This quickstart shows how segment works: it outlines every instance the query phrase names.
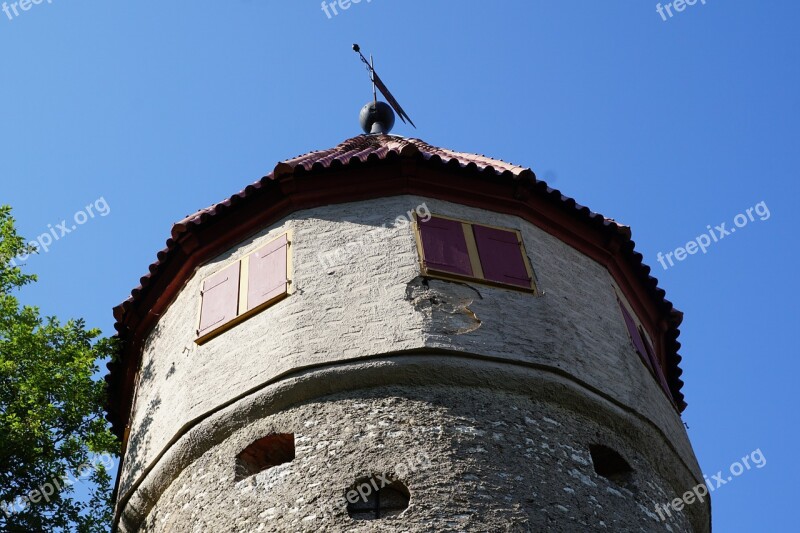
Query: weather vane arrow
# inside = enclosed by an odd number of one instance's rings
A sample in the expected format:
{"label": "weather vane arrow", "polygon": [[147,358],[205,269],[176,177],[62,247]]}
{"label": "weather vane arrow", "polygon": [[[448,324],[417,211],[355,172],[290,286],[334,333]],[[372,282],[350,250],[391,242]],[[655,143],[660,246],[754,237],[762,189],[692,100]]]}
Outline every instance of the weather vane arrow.
{"label": "weather vane arrow", "polygon": [[378,105],[376,89],[383,95],[391,107],[397,114],[404,123],[409,122],[416,130],[416,126],[391,93],[376,72],[374,68],[374,62],[371,55],[369,61],[361,52],[358,44],[353,44],[352,49],[359,54],[361,60],[366,66],[369,73],[373,86],[373,104],[377,109]]}

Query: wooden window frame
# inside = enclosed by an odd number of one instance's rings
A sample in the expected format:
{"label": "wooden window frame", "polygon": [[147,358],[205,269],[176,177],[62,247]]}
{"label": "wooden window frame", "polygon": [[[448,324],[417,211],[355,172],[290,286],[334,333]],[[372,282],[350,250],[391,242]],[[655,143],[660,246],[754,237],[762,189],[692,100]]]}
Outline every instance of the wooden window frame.
{"label": "wooden window frame", "polygon": [[234,262],[227,265],[202,281],[200,293],[201,297],[201,305],[200,322],[196,332],[198,337],[202,337],[224,326],[238,315],[239,293],[241,274],[241,262]]}
{"label": "wooden window frame", "polygon": [[[234,264],[239,263],[240,267],[238,298],[238,309],[237,316],[201,336],[196,336],[194,341],[198,345],[202,345],[291,295],[293,291],[292,233],[290,229],[259,245],[253,250],[240,259],[225,264],[201,280],[200,287],[202,287],[205,281]],[[250,257],[263,248],[285,237],[286,239],[286,290],[282,293],[249,310],[247,309],[248,303],[249,265]],[[199,330],[202,310],[202,293],[199,299],[196,324],[196,335]]]}
{"label": "wooden window frame", "polygon": [[[438,214],[431,214],[432,217],[454,221],[460,223],[463,229],[473,275],[469,276],[427,268],[425,260],[425,256],[420,227],[420,222],[418,214],[414,213],[414,233],[417,247],[420,270],[423,276],[438,279],[461,282],[468,281],[484,285],[522,292],[532,293],[538,295],[537,280],[526,250],[520,230],[512,228],[490,225]],[[523,286],[486,279],[483,272],[473,226],[479,226],[514,233],[517,237],[519,248],[525,268],[530,278],[530,287]]]}
{"label": "wooden window frame", "polygon": [[[651,342],[650,337],[643,325],[639,322],[636,314],[632,312],[621,298],[617,294],[617,300],[619,305],[623,323],[628,334],[630,345],[639,356],[639,360],[646,368],[657,384],[659,389],[661,389],[673,404],[677,406],[667,380],[666,367],[656,347],[655,343]],[[644,353],[641,353],[627,325],[624,314],[626,311],[631,318],[644,350]]]}
{"label": "wooden window frame", "polygon": [[654,366],[654,376],[660,387],[676,406],[674,398],[668,382],[666,378],[666,367],[659,356],[654,345],[650,340],[643,326],[639,324],[638,329],[647,353]]}
{"label": "wooden window frame", "polygon": [[[647,368],[650,373],[657,372],[657,362],[648,351],[643,334],[643,329],[638,321],[636,315],[625,305],[618,295],[617,300],[619,308],[631,345],[641,361]],[[628,323],[628,317],[630,320],[630,326]]]}

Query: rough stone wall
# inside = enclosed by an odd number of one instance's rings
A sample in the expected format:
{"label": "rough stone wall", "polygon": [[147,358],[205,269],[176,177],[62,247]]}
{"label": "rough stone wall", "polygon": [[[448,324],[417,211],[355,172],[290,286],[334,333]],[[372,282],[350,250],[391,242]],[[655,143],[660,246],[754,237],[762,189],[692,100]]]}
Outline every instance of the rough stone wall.
{"label": "rough stone wall", "polygon": [[[365,202],[330,206],[299,212],[234,247],[199,269],[163,316],[146,342],[132,425],[120,487],[123,496],[147,467],[167,468],[154,461],[186,424],[253,389],[309,366],[331,364],[412,349],[440,348],[556,369],[648,419],[658,427],[697,479],[702,479],[681,421],[634,351],[616,303],[615,285],[606,269],[550,235],[517,218],[430,199],[404,196]],[[538,296],[491,287],[420,279],[416,244],[410,225],[393,226],[395,219],[424,202],[433,213],[521,230],[542,294]],[[200,347],[193,343],[199,310],[199,287],[204,278],[226,264],[247,254],[288,229],[294,233],[291,248],[294,271],[291,296]],[[342,251],[355,259],[333,267],[319,261],[319,253]]]}
{"label": "rough stone wall", "polygon": [[[660,522],[654,506],[670,501],[673,492],[640,451],[647,443],[630,442],[590,418],[541,401],[496,390],[443,387],[388,387],[379,389],[345,392],[304,403],[247,425],[204,454],[172,483],[147,518],[142,531],[159,532],[412,531],[537,531],[560,532],[591,531],[692,531],[686,515],[678,514]],[[353,521],[337,502],[358,478],[378,474],[396,475],[411,491],[411,506],[400,516],[371,521]],[[248,444],[270,433],[295,433],[296,459],[235,483],[234,458]],[[619,484],[595,473],[588,446],[600,442],[620,452],[635,470],[631,481]]]}

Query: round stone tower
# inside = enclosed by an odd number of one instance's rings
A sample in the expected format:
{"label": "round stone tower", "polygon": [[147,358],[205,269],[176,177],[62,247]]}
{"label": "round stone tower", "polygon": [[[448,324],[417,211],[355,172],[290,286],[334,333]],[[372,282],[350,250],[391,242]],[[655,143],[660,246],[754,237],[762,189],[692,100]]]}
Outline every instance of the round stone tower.
{"label": "round stone tower", "polygon": [[130,298],[114,310],[123,347],[120,358],[109,366],[109,418],[125,450],[117,481],[115,528],[120,532],[381,531],[710,531],[710,504],[707,496],[679,510],[669,504],[704,481],[680,417],[683,408],[677,340],[681,319],[635,251],[629,228],[593,212],[536,179],[531,170],[489,158],[433,147],[419,140],[372,133],[277,164],[272,173],[238,193],[175,224],[169,241]]}

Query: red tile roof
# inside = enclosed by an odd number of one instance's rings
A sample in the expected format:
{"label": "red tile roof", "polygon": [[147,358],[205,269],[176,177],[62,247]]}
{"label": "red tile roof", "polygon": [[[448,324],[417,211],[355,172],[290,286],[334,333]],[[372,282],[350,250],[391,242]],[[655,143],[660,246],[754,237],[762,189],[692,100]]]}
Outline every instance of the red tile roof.
{"label": "red tile roof", "polygon": [[[425,160],[440,163],[444,165],[456,165],[462,168],[494,173],[499,176],[516,177],[535,177],[531,169],[481,155],[459,152],[432,146],[419,139],[380,134],[382,135],[361,135],[347,140],[333,148],[309,152],[277,164],[272,173],[253,183],[239,192],[221,202],[197,211],[174,224],[172,230],[172,238],[176,239],[191,226],[207,221],[209,216],[213,216],[257,190],[280,174],[302,171],[308,172],[352,164],[383,160],[392,156],[421,157]],[[630,229],[614,220],[595,213],[554,189],[546,187],[547,193],[559,195],[561,201],[568,203],[577,210],[584,211],[590,218],[599,219],[606,225],[615,226],[624,234],[630,236]]]}
{"label": "red tile roof", "polygon": [[200,210],[176,223],[173,229],[173,238],[187,226],[196,223],[206,214],[213,215],[220,206],[230,206],[232,202],[245,197],[254,190],[260,188],[265,181],[273,179],[277,174],[294,171],[301,169],[307,172],[360,162],[365,163],[378,160],[383,160],[392,155],[412,156],[417,154],[427,160],[438,160],[444,164],[453,163],[465,168],[471,166],[479,170],[516,176],[533,175],[530,169],[480,155],[462,153],[435,147],[417,139],[388,135],[361,135],[345,141],[333,148],[310,152],[279,163],[271,174],[252,184],[238,193],[220,203]]}
{"label": "red tile roof", "polygon": [[[569,212],[572,216],[621,239],[621,252],[626,256],[669,326],[666,333],[667,373],[673,397],[680,410],[686,407],[683,395],[680,391],[682,387],[678,335],[682,316],[665,297],[665,292],[657,286],[657,280],[649,275],[650,268],[642,263],[642,256],[634,250],[630,228],[595,213],[537,179],[530,169],[480,155],[458,152],[432,146],[421,140],[390,135],[359,135],[329,149],[310,152],[277,164],[271,173],[221,202],[200,210],[175,223],[165,248],[157,254],[157,259],[126,301],[113,309],[119,338],[129,342],[133,330],[152,310],[140,304],[162,275],[163,268],[177,252],[180,243],[190,234],[221,219],[252,198],[273,194],[276,190],[276,183],[288,176],[296,177],[322,172],[401,160],[412,160],[439,168],[478,174],[496,179],[527,183],[534,193],[541,196],[549,203]],[[121,435],[125,425],[125,396],[130,395],[130,391],[123,392],[124,371],[130,371],[134,354],[131,349],[126,349],[119,360],[108,364],[109,374],[106,378],[110,388],[109,417],[117,434]]]}

